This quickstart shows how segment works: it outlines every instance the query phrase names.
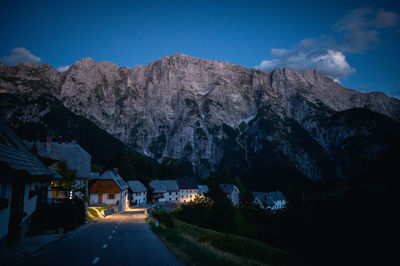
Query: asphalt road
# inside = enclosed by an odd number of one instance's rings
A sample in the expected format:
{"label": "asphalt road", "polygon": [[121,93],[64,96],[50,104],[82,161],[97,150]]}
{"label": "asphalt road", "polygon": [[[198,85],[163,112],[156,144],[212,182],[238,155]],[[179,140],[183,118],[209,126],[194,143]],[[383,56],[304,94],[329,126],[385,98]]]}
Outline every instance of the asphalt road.
{"label": "asphalt road", "polygon": [[82,230],[73,234],[65,239],[48,247],[36,257],[24,263],[24,265],[64,265],[68,266],[83,265],[184,265],[165,246],[161,241],[150,229],[148,224],[144,222],[145,217],[144,213],[130,212],[116,213],[90,225]]}

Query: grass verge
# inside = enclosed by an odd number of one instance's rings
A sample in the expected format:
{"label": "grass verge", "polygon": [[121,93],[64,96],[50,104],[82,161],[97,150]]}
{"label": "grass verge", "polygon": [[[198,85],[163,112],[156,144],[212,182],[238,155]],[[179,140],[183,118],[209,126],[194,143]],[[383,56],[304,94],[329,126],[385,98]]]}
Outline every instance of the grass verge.
{"label": "grass verge", "polygon": [[288,253],[260,242],[240,236],[222,233],[212,230],[199,227],[174,219],[173,227],[166,227],[162,225],[158,227],[152,226],[153,231],[169,246],[172,251],[188,265],[264,265],[279,266],[300,265],[301,263],[295,259],[295,257]]}

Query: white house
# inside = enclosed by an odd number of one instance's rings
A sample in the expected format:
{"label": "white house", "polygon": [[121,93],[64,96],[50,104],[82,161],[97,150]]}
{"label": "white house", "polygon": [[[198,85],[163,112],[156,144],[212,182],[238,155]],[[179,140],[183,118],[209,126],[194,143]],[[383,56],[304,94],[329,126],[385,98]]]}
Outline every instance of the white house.
{"label": "white house", "polygon": [[198,185],[195,179],[196,178],[177,178],[177,182],[179,189],[179,199],[180,203],[187,203],[193,200],[194,200],[195,196],[199,196],[198,187]]}
{"label": "white house", "polygon": [[45,202],[46,196],[46,189],[53,174],[41,161],[31,153],[21,141],[7,125],[7,124],[0,119],[0,218],[0,251],[5,248],[6,244],[11,245],[15,243],[20,239],[25,237],[31,226],[31,215]]}
{"label": "white house", "polygon": [[239,196],[240,192],[238,188],[235,185],[231,184],[220,184],[220,186],[222,190],[227,196],[231,201],[234,206],[239,206]]}
{"label": "white house", "polygon": [[254,201],[260,208],[264,209],[268,209],[274,211],[282,209],[286,207],[286,199],[284,195],[279,191],[276,191],[272,192],[252,192],[253,195],[255,199]]}
{"label": "white house", "polygon": [[168,201],[169,202],[178,202],[179,200],[179,188],[176,180],[152,180],[149,184],[149,185],[153,190],[153,201],[164,202]]}
{"label": "white house", "polygon": [[135,181],[127,181],[127,183],[129,187],[128,191],[129,193],[130,205],[132,206],[136,205],[145,204],[147,201],[147,188],[139,181]]}
{"label": "white house", "polygon": [[89,186],[89,205],[100,205],[105,204],[117,206],[118,211],[125,211],[127,207],[128,187],[126,183],[118,173],[118,169],[114,168],[113,170],[109,170],[105,172],[100,176],[92,175],[91,180]]}

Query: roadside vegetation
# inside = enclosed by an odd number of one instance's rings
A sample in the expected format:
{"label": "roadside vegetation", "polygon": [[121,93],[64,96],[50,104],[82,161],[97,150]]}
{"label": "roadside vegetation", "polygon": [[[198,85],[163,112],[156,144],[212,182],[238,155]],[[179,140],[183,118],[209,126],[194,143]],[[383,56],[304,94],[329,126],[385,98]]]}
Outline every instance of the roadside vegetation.
{"label": "roadside vegetation", "polygon": [[89,207],[87,208],[88,220],[92,221],[95,220],[101,219],[101,218],[105,217],[102,212],[104,210],[110,209],[113,207],[110,205],[102,205],[104,206],[93,207]]}
{"label": "roadside vegetation", "polygon": [[187,265],[296,265],[296,259],[291,255],[278,249],[257,241],[247,238],[230,234],[221,233],[214,230],[207,229],[196,226],[171,218],[170,214],[163,212],[153,214],[160,222],[158,228],[152,223],[152,230],[161,237],[175,254],[183,260]]}
{"label": "roadside vegetation", "polygon": [[[394,228],[391,217],[393,204],[394,187],[389,187],[386,182],[382,182],[375,179],[361,180],[351,179],[349,180],[330,180],[316,183],[307,190],[290,188],[286,193],[289,204],[287,208],[275,213],[260,209],[250,203],[235,208],[216,185],[208,184],[210,189],[206,199],[197,198],[191,203],[182,205],[172,213],[158,212],[153,213],[153,218],[158,219],[160,226],[154,230],[168,243],[189,258],[190,265],[204,265],[195,257],[193,249],[201,247],[212,256],[222,256],[228,263],[249,265],[258,263],[270,265],[366,265],[371,263],[382,266],[387,259],[388,244],[384,239],[392,234]],[[382,205],[378,199],[388,199],[388,205]]]}

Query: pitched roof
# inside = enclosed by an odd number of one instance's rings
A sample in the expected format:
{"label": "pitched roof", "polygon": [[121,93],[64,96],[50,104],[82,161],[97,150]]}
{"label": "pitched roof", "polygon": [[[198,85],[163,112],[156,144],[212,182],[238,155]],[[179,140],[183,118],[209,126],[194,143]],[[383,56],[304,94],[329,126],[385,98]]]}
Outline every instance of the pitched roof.
{"label": "pitched roof", "polygon": [[274,203],[279,200],[286,200],[285,196],[279,191],[274,191],[276,192],[252,192],[253,196],[257,198],[264,204],[268,206],[272,206],[276,204]]}
{"label": "pitched roof", "polygon": [[195,178],[191,177],[189,178],[177,178],[177,182],[179,189],[198,189],[198,184]]}
{"label": "pitched roof", "polygon": [[147,188],[139,181],[136,180],[132,181],[127,181],[127,183],[129,187],[132,191],[133,192],[142,192],[147,191]]}
{"label": "pitched roof", "polygon": [[8,126],[4,121],[0,120],[0,163],[6,167],[16,171],[26,171],[29,175],[34,176],[52,176],[53,174],[43,163],[26,148],[21,141],[15,134]]}
{"label": "pitched roof", "polygon": [[232,192],[236,186],[232,184],[220,184],[221,189],[222,189],[225,194],[229,194],[232,193]]}
{"label": "pitched roof", "polygon": [[273,206],[274,204],[274,202],[269,198],[267,193],[265,192],[252,192],[253,196],[261,201],[262,204],[266,206]]}
{"label": "pitched roof", "polygon": [[148,185],[154,189],[153,193],[164,193],[170,191],[178,191],[179,189],[178,185],[176,180],[152,180]]}
{"label": "pitched roof", "polygon": [[285,196],[279,191],[275,191],[273,192],[269,192],[267,193],[269,198],[275,202],[280,200],[283,201],[281,200],[286,200]]}
{"label": "pitched roof", "polygon": [[128,189],[128,185],[126,183],[118,173],[117,170],[108,170],[105,172],[98,178],[96,179],[109,180],[113,180],[122,191]]}
{"label": "pitched roof", "polygon": [[86,178],[90,177],[91,171],[91,155],[84,150],[80,145],[74,142],[69,143],[47,142],[35,142],[23,141],[27,146],[31,148],[35,144],[36,148],[38,152],[39,156],[52,159],[59,160],[65,160],[69,168],[77,171],[77,177]]}

